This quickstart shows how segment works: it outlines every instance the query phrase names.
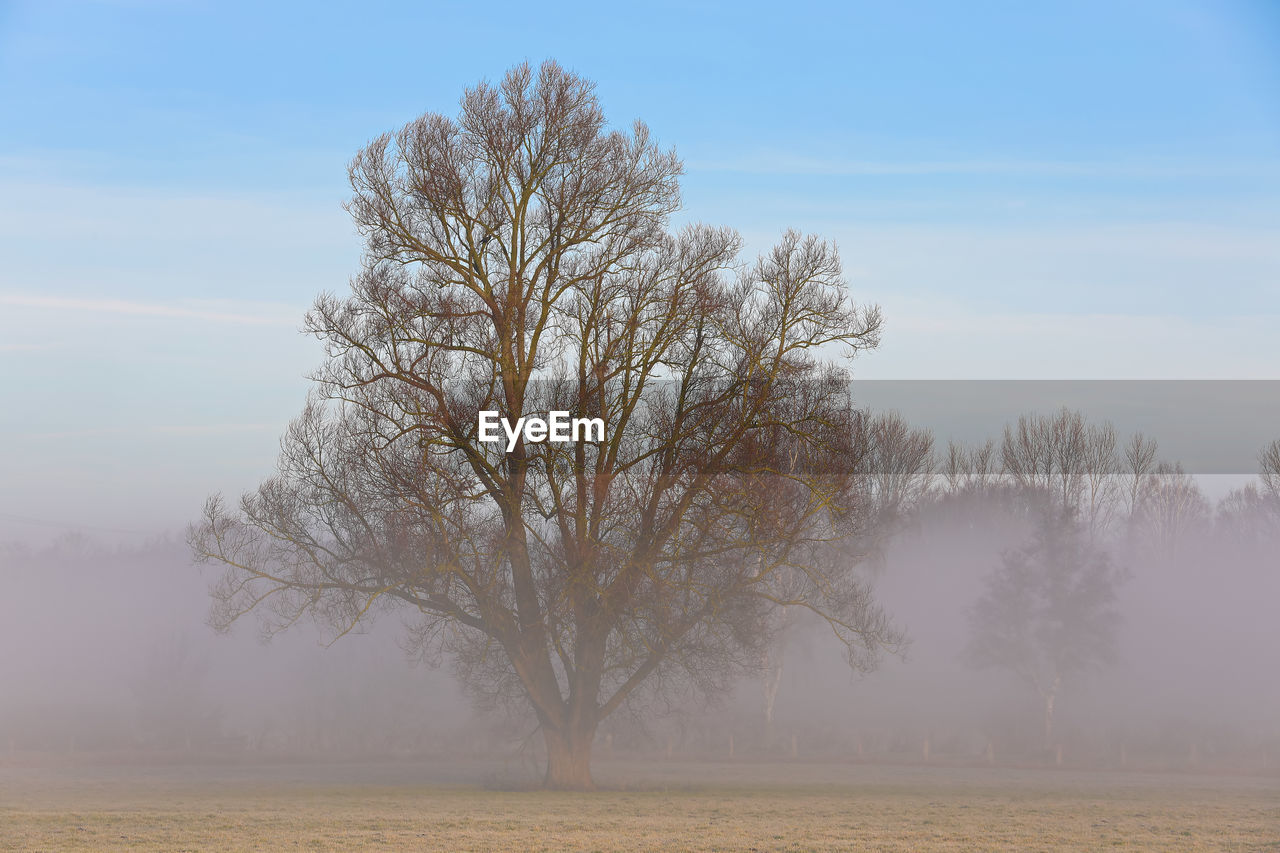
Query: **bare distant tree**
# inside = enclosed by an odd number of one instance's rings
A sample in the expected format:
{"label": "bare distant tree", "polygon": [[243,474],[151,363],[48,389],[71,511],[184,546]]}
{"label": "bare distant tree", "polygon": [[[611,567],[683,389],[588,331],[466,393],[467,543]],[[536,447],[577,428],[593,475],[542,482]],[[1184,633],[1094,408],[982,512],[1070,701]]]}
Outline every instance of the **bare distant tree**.
{"label": "bare distant tree", "polygon": [[1280,537],[1280,439],[1266,446],[1259,454],[1259,481],[1233,490],[1218,503],[1215,520],[1220,533],[1237,542],[1257,544],[1273,542]]}
{"label": "bare distant tree", "polygon": [[1020,416],[1015,424],[1006,426],[1001,445],[1001,458],[1004,472],[1022,489],[1046,491],[1056,495],[1061,507],[1078,507],[1087,460],[1086,444],[1087,432],[1083,415],[1063,408],[1054,416],[1030,414]]}
{"label": "bare distant tree", "polygon": [[873,501],[877,520],[871,529],[883,535],[892,535],[914,512],[927,497],[932,488],[936,467],[933,451],[933,436],[927,429],[912,427],[898,412],[887,412],[866,419],[866,453],[861,467]]}
{"label": "bare distant tree", "polygon": [[1146,436],[1141,432],[1136,432],[1125,445],[1124,454],[1125,476],[1128,486],[1126,493],[1128,514],[1132,516],[1137,512],[1148,477],[1155,470],[1158,446],[1155,440]]}
{"label": "bare distant tree", "polygon": [[[869,502],[859,487],[856,415],[844,372],[818,353],[854,353],[877,344],[881,314],[852,303],[832,245],[790,232],[754,265],[740,264],[738,234],[697,224],[668,232],[668,216],[678,208],[681,163],[637,122],[629,133],[608,130],[590,83],[549,62],[535,72],[525,65],[465,93],[457,120],[431,113],[370,143],[350,164],[351,213],[366,242],[363,264],[346,297],[320,296],[306,322],[329,353],[313,398],[284,438],[279,471],[232,509],[215,496],[190,538],[196,556],[228,567],[215,595],[220,626],[256,609],[277,629],[310,613],[343,633],[382,608],[413,615],[424,653],[450,657],[465,686],[485,701],[528,703],[548,748],[547,786],[590,788],[590,749],[599,722],[648,690],[679,683],[710,690],[759,661],[775,607],[798,606],[827,621],[855,667],[867,667],[901,640],[855,570]],[[598,443],[482,443],[476,421],[483,409],[510,419],[556,409],[604,419],[607,434]]]}
{"label": "bare distant tree", "polygon": [[1092,534],[1098,536],[1110,530],[1115,520],[1118,504],[1122,501],[1119,477],[1122,469],[1117,447],[1117,435],[1112,423],[1105,422],[1098,425],[1091,425],[1088,430],[1085,449],[1084,491],[1080,510]]}
{"label": "bare distant tree", "polygon": [[982,445],[972,448],[967,448],[953,441],[948,442],[947,455],[942,468],[946,491],[952,494],[976,490],[980,491],[986,489],[996,481],[1001,472],[994,442],[989,440]]}
{"label": "bare distant tree", "polygon": [[1214,515],[1218,535],[1235,544],[1254,545],[1266,542],[1280,535],[1280,507],[1253,483],[1248,483],[1243,486],[1232,490],[1218,502]]}
{"label": "bare distant tree", "polygon": [[1052,748],[1056,703],[1064,688],[1091,670],[1114,660],[1119,617],[1114,605],[1117,588],[1126,576],[1068,511],[1060,508],[1047,512],[1035,536],[1027,546],[1005,554],[1001,565],[987,578],[983,594],[970,610],[970,638],[966,655],[975,666],[1005,669],[1034,691],[1042,705],[1044,748]]}
{"label": "bare distant tree", "polygon": [[1174,557],[1182,542],[1193,532],[1206,526],[1210,520],[1210,506],[1194,477],[1186,473],[1181,463],[1160,463],[1143,479],[1136,509],[1130,521],[1141,543],[1153,548],[1166,559]]}
{"label": "bare distant tree", "polygon": [[1261,482],[1263,493],[1270,499],[1280,504],[1280,438],[1269,443],[1259,454],[1259,478]]}
{"label": "bare distant tree", "polygon": [[1082,413],[1064,408],[1052,416],[1031,414],[1020,416],[1016,424],[1006,426],[1001,445],[1002,471],[1020,488],[1032,492],[1039,491],[1053,495],[1058,505],[1079,515],[1093,535],[1101,533],[1110,525],[1119,498],[1117,476],[1120,470],[1116,432],[1110,423],[1089,424]]}

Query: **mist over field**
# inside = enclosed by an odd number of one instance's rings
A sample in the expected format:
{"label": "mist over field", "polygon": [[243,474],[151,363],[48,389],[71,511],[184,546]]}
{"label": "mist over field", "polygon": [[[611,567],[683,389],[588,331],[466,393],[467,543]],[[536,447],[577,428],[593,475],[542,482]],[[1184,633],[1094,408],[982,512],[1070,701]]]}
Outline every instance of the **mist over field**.
{"label": "mist over field", "polygon": [[[646,703],[606,721],[597,734],[597,756],[642,758],[674,763],[708,760],[845,761],[951,765],[1000,764],[1275,774],[1280,768],[1280,683],[1274,678],[1280,627],[1272,612],[1280,594],[1276,517],[1235,500],[1257,487],[1252,478],[1201,476],[1182,485],[1208,492],[1165,541],[1140,535],[1140,521],[1119,518],[1102,537],[1124,573],[1114,591],[1118,624],[1113,658],[1067,680],[1057,704],[1052,751],[1042,742],[1042,702],[1013,671],[976,665],[966,650],[975,632],[973,609],[1002,558],[1034,538],[1037,517],[997,490],[954,489],[937,472],[878,553],[859,567],[891,619],[907,636],[906,648],[863,675],[852,672],[823,622],[796,611],[759,670],[738,676],[727,692]],[[307,619],[267,639],[252,612],[221,635],[208,626],[214,566],[193,567],[182,530],[132,540],[103,533],[69,533],[4,544],[0,565],[5,593],[0,602],[0,739],[4,761],[166,762],[176,760],[251,762],[377,759],[499,762],[466,774],[524,780],[540,764],[536,719],[517,706],[477,714],[445,660],[423,661],[408,648],[402,613],[376,611],[345,636]],[[776,690],[768,711],[768,683]]]}

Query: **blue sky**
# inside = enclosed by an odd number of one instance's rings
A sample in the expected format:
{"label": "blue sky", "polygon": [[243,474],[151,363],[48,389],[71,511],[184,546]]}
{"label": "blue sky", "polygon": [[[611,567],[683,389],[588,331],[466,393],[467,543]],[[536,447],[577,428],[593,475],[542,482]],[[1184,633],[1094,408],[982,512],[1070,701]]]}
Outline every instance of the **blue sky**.
{"label": "blue sky", "polygon": [[836,239],[856,295],[886,308],[886,342],[856,368],[862,377],[977,378],[1280,378],[1280,22],[1280,5],[1264,0],[1023,3],[558,4],[55,2],[0,4],[0,400],[0,515],[109,526],[178,523],[192,516],[208,490],[242,491],[270,470],[281,428],[300,406],[319,346],[295,333],[302,313],[317,292],[344,288],[360,248],[343,210],[346,162],[367,139],[429,110],[452,113],[463,88],[521,61],[553,58],[596,81],[605,112],[620,125],[640,117],[686,160],[683,217],[738,227],[757,251],[791,225]]}

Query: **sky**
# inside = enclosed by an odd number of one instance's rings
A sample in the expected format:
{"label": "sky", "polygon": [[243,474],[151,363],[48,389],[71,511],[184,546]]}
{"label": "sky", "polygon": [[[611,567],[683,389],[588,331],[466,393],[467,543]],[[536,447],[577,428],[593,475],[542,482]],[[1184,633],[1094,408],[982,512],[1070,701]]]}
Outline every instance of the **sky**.
{"label": "sky", "polygon": [[282,429],[301,408],[321,348],[298,332],[303,312],[321,291],[343,292],[361,245],[344,211],[346,162],[371,138],[429,111],[454,114],[463,89],[521,62],[551,58],[594,80],[607,117],[621,127],[639,117],[685,160],[682,219],[737,227],[755,253],[791,226],[836,240],[855,298],[883,306],[887,321],[883,345],[854,364],[859,378],[983,379],[1280,378],[1280,25],[1280,6],[1268,0],[1058,2],[505,4],[396,3],[0,2],[0,536],[66,529],[148,531],[192,520],[208,492],[242,493],[271,472]]}

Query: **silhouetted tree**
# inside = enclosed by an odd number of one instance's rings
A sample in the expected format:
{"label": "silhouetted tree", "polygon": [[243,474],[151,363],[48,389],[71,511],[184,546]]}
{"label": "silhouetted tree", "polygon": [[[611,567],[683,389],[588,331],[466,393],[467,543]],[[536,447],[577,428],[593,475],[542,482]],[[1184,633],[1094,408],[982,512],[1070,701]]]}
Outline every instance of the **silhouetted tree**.
{"label": "silhouetted tree", "polygon": [[1280,504],[1280,439],[1276,439],[1263,448],[1259,455],[1259,476],[1263,495],[1269,500]]}
{"label": "silhouetted tree", "polygon": [[936,463],[933,453],[933,436],[929,430],[911,426],[898,412],[887,412],[864,419],[866,453],[861,467],[872,500],[875,522],[871,530],[883,537],[888,537],[899,531],[911,518],[920,505],[927,500],[934,485]]}
{"label": "silhouetted tree", "polygon": [[973,448],[968,448],[954,441],[948,441],[947,455],[942,464],[943,486],[942,496],[951,496],[984,491],[998,481],[1001,475],[1000,464],[993,440],[988,440],[983,444]]}
{"label": "silhouetted tree", "polygon": [[1248,544],[1256,545],[1268,542],[1280,533],[1280,510],[1255,483],[1248,483],[1243,486],[1232,490],[1218,502],[1214,517],[1216,531],[1219,537],[1225,541],[1243,545]]}
{"label": "silhouetted tree", "polygon": [[1218,504],[1215,515],[1215,522],[1220,536],[1241,544],[1263,545],[1274,541],[1280,536],[1280,440],[1269,443],[1259,454],[1259,474],[1257,483],[1250,482],[1229,492]]}
{"label": "silhouetted tree", "polygon": [[1114,660],[1119,616],[1114,606],[1117,588],[1125,577],[1071,513],[1060,509],[1047,511],[1030,544],[1005,554],[999,567],[986,580],[983,594],[970,610],[970,638],[966,653],[972,665],[1005,669],[1035,691],[1043,709],[1043,736],[1046,749],[1052,746],[1055,706],[1063,688],[1090,670]]}
{"label": "silhouetted tree", "polygon": [[1052,416],[1032,414],[1020,416],[1016,424],[1006,426],[1001,445],[1002,473],[1024,492],[1042,492],[1054,497],[1059,506],[1079,516],[1093,535],[1102,535],[1111,524],[1120,495],[1117,477],[1121,470],[1114,427],[1109,423],[1089,424],[1082,413],[1064,408]]}
{"label": "silhouetted tree", "polygon": [[[190,537],[196,558],[226,564],[214,615],[221,626],[264,605],[272,629],[311,613],[343,632],[390,606],[417,617],[415,637],[427,655],[449,655],[465,686],[486,702],[527,702],[546,740],[548,787],[589,788],[591,744],[599,722],[649,688],[691,683],[709,691],[759,660],[775,607],[799,606],[827,620],[856,668],[873,666],[880,651],[901,641],[856,570],[870,511],[856,473],[863,451],[845,373],[818,353],[854,353],[877,344],[881,314],[851,302],[833,246],[792,232],[753,265],[740,264],[738,234],[697,224],[670,233],[667,219],[679,207],[680,160],[658,147],[640,122],[628,133],[608,129],[589,82],[547,62],[536,73],[525,65],[465,93],[457,120],[432,113],[373,141],[350,163],[351,212],[367,246],[348,296],[320,296],[306,322],[329,352],[312,398],[284,438],[278,473],[232,509],[215,496]],[[478,438],[477,414],[486,409],[510,419],[556,409],[604,419],[607,433],[599,443],[485,443]]]}
{"label": "silhouetted tree", "polygon": [[1165,560],[1175,560],[1183,542],[1194,533],[1207,527],[1211,518],[1210,506],[1195,478],[1186,472],[1181,464],[1161,462],[1141,482],[1137,503],[1130,518],[1131,529],[1139,545]]}

